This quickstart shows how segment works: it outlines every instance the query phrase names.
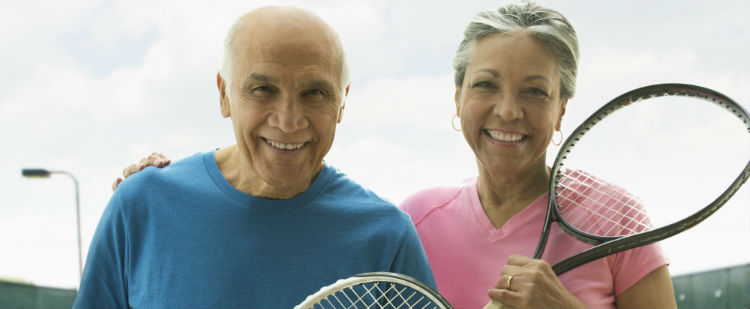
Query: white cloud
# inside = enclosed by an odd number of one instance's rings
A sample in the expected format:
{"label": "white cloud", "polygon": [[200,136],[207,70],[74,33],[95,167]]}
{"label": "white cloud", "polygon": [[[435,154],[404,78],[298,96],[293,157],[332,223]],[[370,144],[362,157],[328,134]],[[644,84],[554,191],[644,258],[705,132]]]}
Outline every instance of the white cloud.
{"label": "white cloud", "polygon": [[52,67],[40,64],[36,69],[31,80],[0,106],[0,128],[7,128],[32,125],[32,131],[44,135],[58,134],[73,127],[72,123],[66,123],[76,118],[81,117],[96,124],[92,131],[106,131],[113,123],[115,119],[127,118],[138,114],[154,103],[144,94],[147,88],[143,79],[138,76],[141,72],[128,68],[118,69],[111,75],[103,79],[93,79],[87,74],[74,67]]}
{"label": "white cloud", "polygon": [[387,27],[375,3],[359,0],[342,2],[334,1],[318,3],[314,2],[310,4],[309,9],[317,13],[337,31],[346,48],[361,48],[365,46],[376,44],[382,37],[386,31]]}
{"label": "white cloud", "polygon": [[571,100],[563,124],[563,132],[570,132],[581,122],[598,108],[617,96],[630,90],[657,83],[687,83],[710,88],[723,93],[742,105],[750,107],[750,75],[748,70],[738,70],[729,73],[714,69],[710,60],[693,50],[682,50],[646,48],[625,48],[601,45],[589,48],[581,62],[579,71],[576,97]]}
{"label": "white cloud", "polygon": [[352,90],[347,105],[344,121],[359,126],[369,127],[392,126],[408,126],[424,130],[451,131],[451,116],[455,114],[455,104],[453,100],[454,88],[451,77],[446,75],[438,76],[416,76],[401,78],[383,78],[370,81],[361,90],[352,85]]}
{"label": "white cloud", "polygon": [[51,0],[35,0],[31,1],[3,1],[0,5],[0,12],[7,12],[5,13],[0,13],[3,18],[4,22],[0,24],[7,27],[0,28],[0,37],[9,33],[13,33],[22,34],[18,29],[33,31],[45,28],[51,31],[57,30],[62,32],[71,24],[78,21],[78,17],[84,14],[96,6],[101,1],[95,0],[74,0],[62,2]]}
{"label": "white cloud", "polygon": [[351,144],[337,143],[327,157],[326,161],[346,173],[353,179],[396,204],[400,203],[404,198],[419,191],[433,186],[457,184],[461,180],[474,175],[476,168],[474,164],[473,155],[460,134],[445,135],[438,146],[439,152],[432,152],[413,145],[396,142],[387,136],[383,137],[363,136]]}
{"label": "white cloud", "polygon": [[14,39],[20,33],[12,30],[16,27],[25,23],[20,12],[19,8],[7,7],[4,5],[0,5],[0,39],[5,40],[10,40]]}

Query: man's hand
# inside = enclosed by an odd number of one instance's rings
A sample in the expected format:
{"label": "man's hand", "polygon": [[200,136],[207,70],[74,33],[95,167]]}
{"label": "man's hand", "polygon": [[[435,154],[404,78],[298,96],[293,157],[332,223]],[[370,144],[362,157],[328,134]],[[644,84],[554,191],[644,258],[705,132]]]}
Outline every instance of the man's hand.
{"label": "man's hand", "polygon": [[123,170],[123,177],[118,177],[112,185],[113,192],[118,186],[123,179],[149,166],[155,166],[161,168],[171,163],[171,160],[164,155],[159,153],[154,152],[146,158],[141,159],[139,163],[133,164],[130,165]]}

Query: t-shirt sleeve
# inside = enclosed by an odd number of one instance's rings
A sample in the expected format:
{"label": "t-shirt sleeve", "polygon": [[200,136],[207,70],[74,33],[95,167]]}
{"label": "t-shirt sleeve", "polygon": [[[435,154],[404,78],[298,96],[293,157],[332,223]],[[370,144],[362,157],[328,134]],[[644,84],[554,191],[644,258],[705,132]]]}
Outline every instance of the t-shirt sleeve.
{"label": "t-shirt sleeve", "polygon": [[663,251],[659,243],[654,243],[649,245],[628,250],[621,252],[610,257],[613,279],[614,277],[614,289],[615,295],[619,295],[631,287],[640,280],[660,266],[669,264],[668,258],[663,253]]}
{"label": "t-shirt sleeve", "polygon": [[102,215],[90,245],[78,293],[73,308],[129,308],[127,293],[127,257],[128,243],[126,229],[126,220],[123,214],[120,200],[122,188],[114,193]]}
{"label": "t-shirt sleeve", "polygon": [[405,224],[405,229],[400,246],[397,252],[393,263],[389,271],[392,272],[404,274],[412,277],[428,285],[437,291],[436,283],[431,269],[422,245],[413,225],[409,221],[409,224]]}

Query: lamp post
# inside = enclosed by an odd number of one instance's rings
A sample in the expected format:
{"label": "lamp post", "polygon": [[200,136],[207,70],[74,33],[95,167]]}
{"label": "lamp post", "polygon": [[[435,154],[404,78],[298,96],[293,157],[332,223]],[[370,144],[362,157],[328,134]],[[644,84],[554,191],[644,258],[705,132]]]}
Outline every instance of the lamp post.
{"label": "lamp post", "polygon": [[34,168],[35,169],[24,168],[22,171],[22,176],[30,178],[48,178],[52,174],[63,174],[69,176],[73,180],[75,188],[76,215],[77,231],[78,255],[78,259],[79,281],[81,280],[82,272],[82,260],[81,233],[80,216],[79,193],[79,189],[78,182],[75,176],[69,172],[58,170],[58,171]]}

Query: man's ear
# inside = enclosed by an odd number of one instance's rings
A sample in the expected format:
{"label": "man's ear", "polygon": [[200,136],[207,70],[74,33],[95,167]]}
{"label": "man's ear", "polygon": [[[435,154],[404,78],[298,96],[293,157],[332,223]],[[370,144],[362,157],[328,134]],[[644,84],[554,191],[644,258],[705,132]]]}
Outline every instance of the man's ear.
{"label": "man's ear", "polygon": [[343,98],[341,106],[338,111],[338,116],[337,123],[341,123],[341,122],[343,118],[343,113],[345,108],[346,100],[347,97],[349,92],[351,83],[348,83],[345,89],[344,98]]}
{"label": "man's ear", "polygon": [[566,98],[565,98],[561,100],[560,111],[558,119],[555,126],[555,130],[559,131],[561,127],[561,122],[566,110],[566,107],[568,99]]}
{"label": "man's ear", "polygon": [[216,75],[217,82],[217,87],[219,91],[220,95],[220,106],[221,114],[225,119],[231,116],[229,100],[229,97],[227,93],[228,89],[227,89],[225,80],[222,77],[220,72]]}
{"label": "man's ear", "polygon": [[343,115],[345,107],[345,102],[344,102],[339,109],[338,114],[338,116],[337,123],[341,123],[342,119],[343,119]]}

